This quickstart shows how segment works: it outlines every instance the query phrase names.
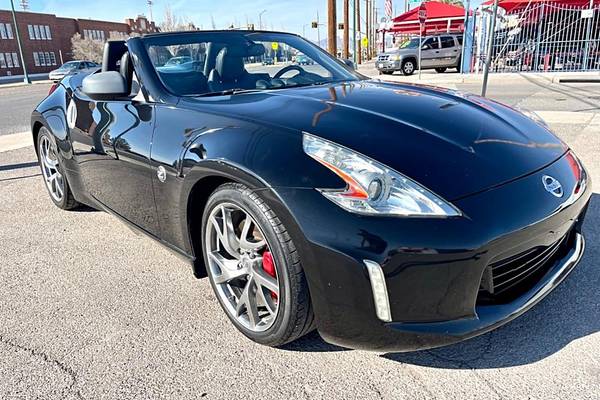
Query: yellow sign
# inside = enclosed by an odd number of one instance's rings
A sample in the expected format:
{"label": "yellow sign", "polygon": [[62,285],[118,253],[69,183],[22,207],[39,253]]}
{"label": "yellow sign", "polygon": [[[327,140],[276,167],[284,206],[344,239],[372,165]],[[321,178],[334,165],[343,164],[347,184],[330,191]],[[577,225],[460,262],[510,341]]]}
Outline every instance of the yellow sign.
{"label": "yellow sign", "polygon": [[363,37],[362,42],[362,46],[364,47],[368,47],[369,43],[369,41],[367,37]]}
{"label": "yellow sign", "polygon": [[279,46],[280,45],[276,42],[273,42],[272,45],[272,49],[276,51],[278,50]]}

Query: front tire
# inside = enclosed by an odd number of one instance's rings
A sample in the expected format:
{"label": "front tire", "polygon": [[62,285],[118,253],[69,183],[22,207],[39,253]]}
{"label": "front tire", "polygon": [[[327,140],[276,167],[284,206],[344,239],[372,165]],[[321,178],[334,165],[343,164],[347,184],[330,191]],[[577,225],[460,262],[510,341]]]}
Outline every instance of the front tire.
{"label": "front tire", "polygon": [[414,73],[416,68],[415,63],[413,60],[405,60],[402,64],[402,72],[405,76],[409,76],[413,74]]}
{"label": "front tire", "polygon": [[241,184],[227,183],[216,189],[207,202],[202,221],[203,256],[211,285],[219,302],[226,314],[239,331],[255,342],[270,346],[279,346],[294,341],[314,329],[314,318],[306,279],[294,244],[281,221],[262,199],[253,191]]}
{"label": "front tire", "polygon": [[38,160],[46,187],[53,203],[58,207],[64,210],[71,210],[76,208],[80,205],[75,199],[64,173],[56,147],[55,142],[49,130],[45,127],[41,127],[39,131],[36,144],[37,148]]}

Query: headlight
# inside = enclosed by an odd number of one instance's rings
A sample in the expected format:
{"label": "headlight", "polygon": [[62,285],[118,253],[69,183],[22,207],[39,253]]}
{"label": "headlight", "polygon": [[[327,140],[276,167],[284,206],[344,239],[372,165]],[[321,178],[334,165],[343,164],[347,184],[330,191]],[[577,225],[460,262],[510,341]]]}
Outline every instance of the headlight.
{"label": "headlight", "polygon": [[462,213],[452,205],[412,180],[376,161],[342,146],[304,132],[303,141],[303,146],[306,153],[329,169],[347,183],[346,188],[340,190],[318,189],[323,195],[346,210],[360,214],[406,216],[424,216],[443,217],[458,216]]}
{"label": "headlight", "polygon": [[395,61],[399,61],[401,60],[401,56],[399,55],[394,55],[393,57],[392,55],[392,60]]}

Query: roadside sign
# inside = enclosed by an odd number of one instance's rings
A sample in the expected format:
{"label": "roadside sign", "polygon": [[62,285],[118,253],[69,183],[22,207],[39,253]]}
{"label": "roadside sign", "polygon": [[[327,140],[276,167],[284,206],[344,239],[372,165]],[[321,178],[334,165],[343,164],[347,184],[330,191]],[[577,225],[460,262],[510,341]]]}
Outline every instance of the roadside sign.
{"label": "roadside sign", "polygon": [[426,3],[422,3],[419,8],[418,13],[419,21],[422,25],[423,24],[426,22],[427,16],[427,10],[425,4]]}
{"label": "roadside sign", "polygon": [[582,10],[581,11],[581,19],[584,19],[593,18],[594,13],[594,9],[584,9]]}
{"label": "roadside sign", "polygon": [[279,46],[278,42],[273,42],[272,45],[271,44],[273,50],[277,51],[279,47]]}
{"label": "roadside sign", "polygon": [[363,37],[362,40],[362,45],[364,48],[368,47],[369,43],[369,41],[367,37]]}

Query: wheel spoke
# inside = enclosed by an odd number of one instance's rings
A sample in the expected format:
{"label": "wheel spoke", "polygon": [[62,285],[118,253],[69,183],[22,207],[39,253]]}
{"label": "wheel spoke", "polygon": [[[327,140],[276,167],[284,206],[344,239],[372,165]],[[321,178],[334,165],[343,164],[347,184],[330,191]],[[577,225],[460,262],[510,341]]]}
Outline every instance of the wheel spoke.
{"label": "wheel spoke", "polygon": [[[210,220],[217,234],[219,242],[223,245],[224,250],[232,256],[239,260],[240,255],[236,248],[233,247],[230,240],[232,235],[235,237],[233,233],[233,225],[229,217],[230,222],[228,223],[226,218],[223,216],[223,227],[219,222],[213,215]],[[231,233],[227,232],[229,231],[228,225],[231,225]],[[222,215],[226,215],[223,207]]]}
{"label": "wheel spoke", "polygon": [[276,278],[269,275],[261,268],[257,268],[254,272],[254,277],[258,285],[264,287],[279,296],[279,286],[277,282]]}
{"label": "wheel spoke", "polygon": [[261,286],[257,287],[257,294],[258,300],[260,300],[267,309],[267,310],[271,315],[275,314],[276,310],[276,306],[277,305],[273,304],[273,300],[269,300],[265,295],[264,291]]}
{"label": "wheel spoke", "polygon": [[222,284],[227,283],[235,279],[240,278],[248,274],[248,269],[239,266],[238,260],[230,260],[226,259],[222,256],[216,252],[208,254],[210,260],[214,262],[218,266],[220,270],[220,274],[213,277],[216,284]]}
{"label": "wheel spoke", "polygon": [[246,285],[238,301],[236,309],[237,315],[241,316],[244,310],[245,310],[248,320],[250,328],[253,329],[256,327],[260,320],[258,313],[258,308],[256,302],[256,296],[251,292],[254,287],[254,282],[251,278]]}
{"label": "wheel spoke", "polygon": [[252,226],[256,224],[247,213],[243,224],[241,233],[239,241],[239,247],[244,250],[257,251],[264,247],[266,243],[264,240],[261,240],[256,242],[248,240],[248,235]]}

